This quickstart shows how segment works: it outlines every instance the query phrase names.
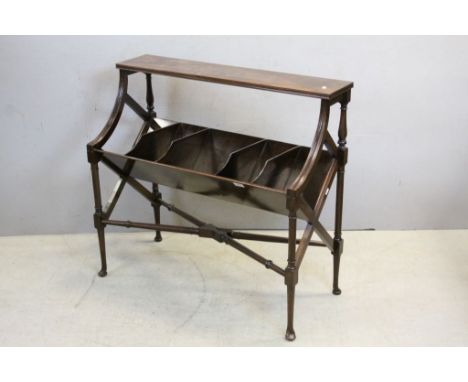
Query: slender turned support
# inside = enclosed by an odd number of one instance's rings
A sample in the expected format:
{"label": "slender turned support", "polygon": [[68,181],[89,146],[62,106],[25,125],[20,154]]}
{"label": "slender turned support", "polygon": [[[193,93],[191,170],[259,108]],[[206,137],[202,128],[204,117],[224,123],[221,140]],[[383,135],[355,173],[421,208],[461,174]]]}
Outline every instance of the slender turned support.
{"label": "slender turned support", "polygon": [[147,73],[146,76],[146,100],[147,104],[148,116],[150,119],[154,119],[156,117],[156,113],[154,109],[154,97],[152,87],[152,79],[151,74]]}
{"label": "slender turned support", "polygon": [[285,276],[285,283],[287,287],[287,326],[285,338],[289,341],[294,341],[296,337],[293,324],[294,314],[295,287],[298,281],[298,272],[296,266],[296,216],[295,212],[291,212],[289,216],[289,231],[288,254],[288,263]]}
{"label": "slender turned support", "polygon": [[101,263],[101,269],[98,274],[101,277],[105,277],[107,274],[106,251],[105,246],[105,241],[104,230],[105,226],[102,221],[103,218],[102,213],[102,206],[99,175],[98,162],[94,163],[91,163],[91,171],[93,187],[95,207],[94,221],[94,225],[97,230],[98,236],[100,253]]}
{"label": "slender turned support", "polygon": [[[158,204],[154,203],[153,206],[155,222],[156,225],[160,225],[160,204]],[[162,195],[159,191],[159,186],[155,183],[153,183],[152,188],[153,194],[153,198],[154,196],[155,200],[160,200]],[[162,240],[161,231],[157,230],[156,229],[156,234],[154,240],[154,241],[159,242],[163,241]]]}
{"label": "slender turned support", "polygon": [[347,105],[349,101],[349,94],[340,102],[341,106],[341,111],[339,128],[338,133],[338,156],[339,166],[337,176],[335,219],[335,227],[333,251],[333,294],[337,295],[341,295],[341,290],[338,285],[340,261],[340,259],[343,249],[342,226],[343,196],[345,167],[347,160],[348,150],[346,146],[347,128],[347,120],[346,116],[347,110]]}
{"label": "slender turned support", "polygon": [[[150,73],[146,73],[146,95],[147,109],[149,117],[152,121],[156,116],[154,105],[154,98],[152,86],[152,78]],[[156,226],[160,224],[160,204],[155,203],[153,206],[155,222]],[[159,190],[158,184],[154,183],[153,182],[152,187],[153,196],[155,200],[161,200],[161,194]],[[156,233],[154,241],[158,242],[162,241],[161,231],[157,230],[154,232]]]}

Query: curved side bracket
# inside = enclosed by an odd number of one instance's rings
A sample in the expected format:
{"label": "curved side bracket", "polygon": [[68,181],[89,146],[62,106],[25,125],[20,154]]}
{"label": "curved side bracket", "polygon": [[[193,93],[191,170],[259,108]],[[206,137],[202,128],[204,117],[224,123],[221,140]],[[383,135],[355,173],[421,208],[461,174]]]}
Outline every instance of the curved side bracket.
{"label": "curved side bracket", "polygon": [[113,133],[120,119],[125,103],[125,99],[127,94],[128,84],[128,75],[132,73],[124,70],[120,70],[120,75],[118,91],[113,110],[106,124],[96,138],[87,144],[88,158],[89,163],[97,162],[99,160],[96,156],[96,153],[92,150],[96,149],[100,149],[108,140]]}
{"label": "curved side bracket", "polygon": [[319,158],[320,153],[326,137],[330,111],[330,102],[326,100],[322,100],[321,103],[320,113],[317,130],[312,144],[311,149],[302,169],[290,188],[290,190],[294,193],[302,192],[306,185],[312,171]]}

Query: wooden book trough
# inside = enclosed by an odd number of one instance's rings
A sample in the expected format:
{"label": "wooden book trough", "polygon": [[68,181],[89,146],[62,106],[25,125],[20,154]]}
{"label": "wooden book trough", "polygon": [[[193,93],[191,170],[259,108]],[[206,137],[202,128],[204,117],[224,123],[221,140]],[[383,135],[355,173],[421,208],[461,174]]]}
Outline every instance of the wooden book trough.
{"label": "wooden book trough", "polygon": [[[145,55],[116,65],[120,72],[119,90],[113,111],[105,127],[97,137],[87,145],[88,158],[91,168],[95,205],[94,224],[98,232],[101,260],[100,277],[107,276],[104,230],[107,225],[147,229],[156,231],[155,241],[162,241],[161,231],[200,235],[230,245],[282,276],[286,284],[288,305],[286,339],[291,341],[295,339],[293,324],[294,298],[299,269],[308,246],[327,246],[333,255],[333,294],[341,294],[338,284],[339,263],[343,248],[343,240],[341,235],[344,171],[347,159],[346,134],[346,112],[353,84],[348,82],[318,78]],[[322,99],[317,129],[311,146],[307,147],[182,123],[166,121],[156,118],[152,85],[152,74],[169,76],[299,95]],[[289,234],[287,238],[228,230],[208,224],[164,201],[159,190],[159,185],[166,186],[238,203],[288,216],[289,222]],[[110,219],[112,212],[126,183],[149,201],[154,210],[155,224],[115,220]],[[102,148],[116,129],[124,106],[130,107],[144,122],[130,151],[126,153],[113,153]],[[283,268],[246,247],[237,240],[254,240],[288,244],[287,266]],[[332,239],[318,219],[336,174],[337,178],[335,233]],[[98,165],[100,161],[117,174],[120,178],[106,206],[102,206]],[[127,92],[128,76],[139,72],[145,74],[147,87],[146,109],[139,105]],[[341,108],[337,145],[328,131],[330,107],[338,102]],[[179,215],[194,226],[163,225],[160,221],[160,206]],[[301,239],[296,238],[296,218],[304,219],[308,223]],[[153,185],[150,191],[139,180],[149,181]],[[310,241],[314,231],[322,241]]]}

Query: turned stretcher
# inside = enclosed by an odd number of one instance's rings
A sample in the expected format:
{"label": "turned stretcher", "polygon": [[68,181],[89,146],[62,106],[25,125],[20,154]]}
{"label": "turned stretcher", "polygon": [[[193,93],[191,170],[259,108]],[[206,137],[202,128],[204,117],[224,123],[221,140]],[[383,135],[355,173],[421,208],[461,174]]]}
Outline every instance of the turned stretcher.
{"label": "turned stretcher", "polygon": [[[333,255],[333,294],[341,294],[338,284],[338,274],[343,245],[341,231],[342,219],[344,172],[347,159],[346,137],[347,133],[346,113],[353,83],[349,82],[318,78],[146,55],[117,64],[120,74],[119,90],[113,111],[105,127],[96,138],[87,145],[88,160],[91,166],[95,206],[94,223],[98,233],[101,261],[99,276],[104,277],[107,273],[104,228],[109,225],[147,229],[156,231],[155,241],[162,241],[161,231],[200,235],[230,245],[282,276],[287,287],[288,314],[286,340],[295,340],[293,324],[294,296],[300,266],[308,246],[327,246]],[[152,85],[152,74],[162,75],[313,97],[321,99],[319,121],[312,144],[308,147],[156,118]],[[159,184],[288,216],[289,220],[289,234],[287,238],[228,230],[208,224],[164,201],[159,190]],[[112,212],[126,183],[150,202],[154,210],[155,224],[110,219]],[[106,151],[103,147],[115,130],[125,105],[129,107],[144,121],[131,150],[125,153]],[[287,266],[283,268],[246,247],[237,240],[251,240],[288,243]],[[335,231],[333,239],[318,220],[335,175],[337,179]],[[102,206],[98,165],[101,161],[120,177],[107,204]],[[146,75],[146,109],[139,105],[127,92],[128,76],[139,72]],[[341,107],[337,145],[328,131],[328,123],[331,106],[338,103]],[[163,225],[160,221],[160,206],[181,216],[194,226]],[[301,239],[296,238],[296,218],[305,220],[307,224]],[[141,184],[140,180],[152,182],[151,191]],[[322,241],[310,241],[314,231]]]}

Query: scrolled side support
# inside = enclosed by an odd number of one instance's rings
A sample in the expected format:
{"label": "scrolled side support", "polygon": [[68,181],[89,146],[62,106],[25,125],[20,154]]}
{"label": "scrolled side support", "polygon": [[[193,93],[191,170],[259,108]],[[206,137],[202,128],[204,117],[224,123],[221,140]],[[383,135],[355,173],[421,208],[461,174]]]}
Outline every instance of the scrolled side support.
{"label": "scrolled side support", "polygon": [[97,163],[100,159],[94,149],[100,149],[108,140],[113,133],[120,119],[125,103],[124,99],[128,88],[128,76],[131,72],[124,70],[120,70],[118,91],[113,110],[106,124],[97,137],[87,144],[88,160],[91,163]]}
{"label": "scrolled side support", "polygon": [[[124,98],[127,93],[128,83],[128,76],[131,72],[121,70],[118,91],[113,110],[106,124],[96,138],[87,144],[87,149],[88,161],[91,166],[91,171],[95,204],[94,223],[98,235],[101,263],[101,269],[98,274],[101,278],[107,276],[107,267],[105,243],[105,224],[102,222],[106,214],[103,210],[102,205],[98,162],[102,159],[101,154],[95,151],[95,149],[100,149],[108,140],[114,131],[119,121],[125,103]],[[110,214],[112,206],[109,211]]]}
{"label": "scrolled side support", "polygon": [[317,162],[325,140],[327,131],[330,112],[330,102],[326,100],[322,100],[321,103],[320,113],[317,130],[312,143],[311,149],[302,169],[290,188],[295,192],[302,192],[306,186],[314,167]]}

